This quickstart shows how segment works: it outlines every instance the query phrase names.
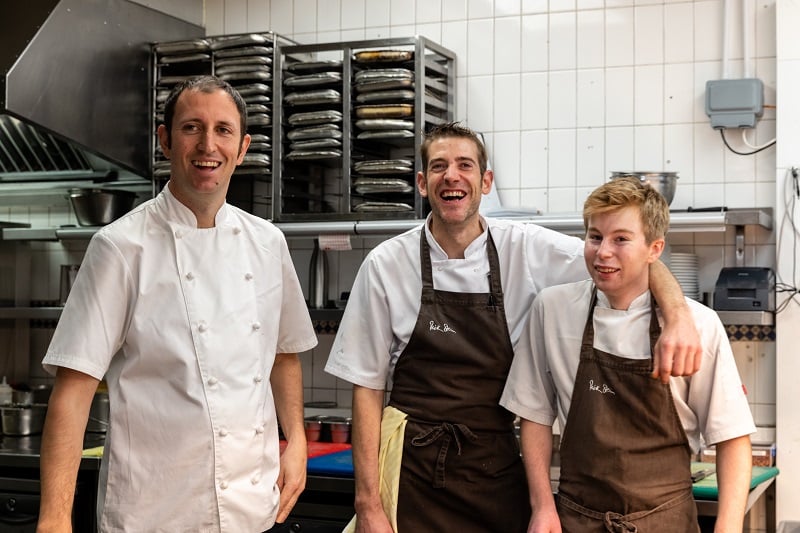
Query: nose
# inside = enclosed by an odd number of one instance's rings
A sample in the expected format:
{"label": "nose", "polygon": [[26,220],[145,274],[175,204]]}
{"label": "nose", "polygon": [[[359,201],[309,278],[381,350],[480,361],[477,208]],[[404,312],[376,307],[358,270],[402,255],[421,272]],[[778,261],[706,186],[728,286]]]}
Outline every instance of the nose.
{"label": "nose", "polygon": [[459,176],[458,171],[457,162],[451,162],[447,167],[444,174],[444,179],[450,181],[457,178]]}
{"label": "nose", "polygon": [[213,134],[213,132],[209,130],[205,130],[199,136],[197,145],[197,149],[202,152],[213,152],[215,148],[215,140]]}
{"label": "nose", "polygon": [[597,252],[598,256],[608,256],[612,254],[610,242],[608,239],[601,239],[599,244],[597,246]]}

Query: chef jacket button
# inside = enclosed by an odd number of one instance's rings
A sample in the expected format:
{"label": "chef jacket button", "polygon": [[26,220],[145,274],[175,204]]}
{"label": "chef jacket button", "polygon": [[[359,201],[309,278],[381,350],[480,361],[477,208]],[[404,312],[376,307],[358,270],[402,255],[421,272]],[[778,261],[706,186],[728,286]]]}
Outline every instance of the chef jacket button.
{"label": "chef jacket button", "polygon": [[260,375],[255,375],[253,379],[255,383],[259,383],[263,381],[263,377]]}
{"label": "chef jacket button", "polygon": [[252,329],[255,330],[259,330],[261,327],[261,323],[257,321],[253,323],[252,324]]}
{"label": "chef jacket button", "polygon": [[445,269],[442,267],[437,267],[437,271],[442,271]]}
{"label": "chef jacket button", "polygon": [[259,483],[260,481],[260,476],[256,475],[254,475],[251,479],[251,484],[255,485]]}
{"label": "chef jacket button", "polygon": [[253,274],[249,272],[248,271],[245,275],[245,280],[249,281],[253,279]]}
{"label": "chef jacket button", "polygon": [[184,233],[180,230],[176,230],[175,233],[175,237],[179,239],[182,238],[183,234]]}
{"label": "chef jacket button", "polygon": [[228,487],[229,486],[227,481],[221,481],[219,487],[223,490],[227,489]]}
{"label": "chef jacket button", "polygon": [[219,435],[222,437],[224,437],[228,435],[229,433],[227,429],[223,428],[222,427],[219,431]]}
{"label": "chef jacket button", "polygon": [[240,227],[234,227],[233,229],[233,233],[236,235],[240,234],[242,230]]}
{"label": "chef jacket button", "polygon": [[198,329],[200,332],[204,332],[207,331],[208,327],[208,325],[204,322],[200,322],[198,325]]}
{"label": "chef jacket button", "polygon": [[262,425],[260,425],[255,428],[256,434],[263,434],[264,432],[264,426]]}
{"label": "chef jacket button", "polygon": [[185,275],[186,279],[190,281],[194,279],[195,276],[194,275],[192,272],[190,272]]}
{"label": "chef jacket button", "polygon": [[219,380],[215,377],[210,377],[207,381],[208,384],[212,386],[216,385],[217,384]]}

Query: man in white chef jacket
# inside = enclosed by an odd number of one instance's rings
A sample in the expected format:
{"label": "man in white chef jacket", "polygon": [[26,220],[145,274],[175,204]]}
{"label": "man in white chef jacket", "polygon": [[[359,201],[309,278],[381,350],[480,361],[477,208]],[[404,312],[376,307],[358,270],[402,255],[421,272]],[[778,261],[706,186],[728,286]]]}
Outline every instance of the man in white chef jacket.
{"label": "man in white chef jacket", "polygon": [[[707,445],[716,445],[719,504],[715,532],[742,531],[751,468],[750,439],[755,427],[724,326],[712,310],[687,298],[703,343],[703,360],[699,371],[690,377],[672,377],[666,384],[649,379],[655,342],[661,330],[661,314],[649,291],[649,265],[660,257],[669,220],[669,205],[657,191],[632,177],[610,181],[592,192],[584,204],[585,261],[593,279],[544,289],[538,296],[517,348],[500,403],[522,418],[521,443],[534,512],[528,531],[577,533],[602,532],[699,531],[690,470],[691,455],[698,450],[702,437]],[[561,430],[559,495],[554,499],[550,484],[551,426],[558,417]]]}
{"label": "man in white chef jacket", "polygon": [[[179,83],[166,101],[164,124],[158,126],[159,145],[171,163],[171,179],[160,194],[97,232],[93,237],[43,363],[46,371],[57,373],[44,430],[41,455],[42,499],[38,532],[67,531],[90,402],[101,378],[108,382],[110,418],[99,482],[98,521],[102,532],[141,531],[260,532],[285,519],[305,485],[307,451],[303,422],[301,366],[296,353],[313,348],[317,341],[284,237],[273,225],[224,202],[233,171],[242,162],[251,138],[246,132],[246,106],[240,95],[227,83],[210,76]],[[279,454],[278,419],[289,444],[284,453]]]}
{"label": "man in white chef jacket", "polygon": [[[360,267],[325,370],[353,384],[353,450],[357,517],[346,530],[367,533],[434,531],[484,532],[489,531],[524,531],[528,521],[526,481],[513,428],[513,416],[498,404],[524,320],[537,293],[546,286],[586,278],[581,240],[533,225],[485,218],[479,215],[480,198],[490,191],[493,179],[484,147],[474,132],[458,124],[442,124],[427,134],[421,146],[422,172],[417,173],[418,192],[430,201],[431,213],[424,225],[386,241],[371,251]],[[660,280],[659,300],[673,313],[662,343],[661,379],[695,372],[698,342],[680,290],[663,264],[657,263],[653,277]],[[385,389],[392,388],[388,407],[384,407]]]}

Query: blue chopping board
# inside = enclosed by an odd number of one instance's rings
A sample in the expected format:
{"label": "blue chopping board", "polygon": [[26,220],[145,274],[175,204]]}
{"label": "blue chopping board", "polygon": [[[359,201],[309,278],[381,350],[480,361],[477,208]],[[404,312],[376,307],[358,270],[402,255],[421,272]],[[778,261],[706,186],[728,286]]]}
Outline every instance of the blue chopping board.
{"label": "blue chopping board", "polygon": [[353,476],[354,470],[353,471],[352,449],[341,451],[315,457],[309,458],[307,464],[307,470],[308,474],[320,474],[342,476]]}

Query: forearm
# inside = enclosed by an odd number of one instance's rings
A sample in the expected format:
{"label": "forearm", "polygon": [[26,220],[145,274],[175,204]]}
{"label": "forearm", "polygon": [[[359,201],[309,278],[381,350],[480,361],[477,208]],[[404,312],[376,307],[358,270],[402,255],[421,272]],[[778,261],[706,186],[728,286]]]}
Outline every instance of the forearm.
{"label": "forearm", "polygon": [[300,361],[296,354],[277,354],[270,378],[277,416],[284,434],[289,444],[306,445],[304,422],[302,369]]}
{"label": "forearm", "polygon": [[529,487],[531,507],[534,515],[541,513],[555,513],[555,506],[550,479],[550,469],[552,450],[552,427],[521,419],[521,437],[522,455]]}
{"label": "forearm", "polygon": [[52,531],[69,531],[78,469],[81,459],[84,435],[91,401],[98,384],[97,379],[61,368],[48,403],[48,411],[43,432],[40,457],[41,495],[40,511],[37,532],[42,533]]}
{"label": "forearm", "polygon": [[716,444],[717,454],[717,475],[719,508],[715,528],[716,533],[741,532],[744,520],[746,502],[750,483],[752,466],[751,447],[749,436],[744,436]]}
{"label": "forearm", "polygon": [[353,432],[352,437],[355,480],[355,508],[358,515],[382,508],[379,487],[379,464],[380,430],[383,408],[384,391],[353,385]]}
{"label": "forearm", "polygon": [[679,319],[682,313],[690,313],[685,300],[683,292],[678,282],[667,267],[661,260],[657,260],[650,265],[649,269],[650,289],[653,296],[661,309],[665,322]]}

